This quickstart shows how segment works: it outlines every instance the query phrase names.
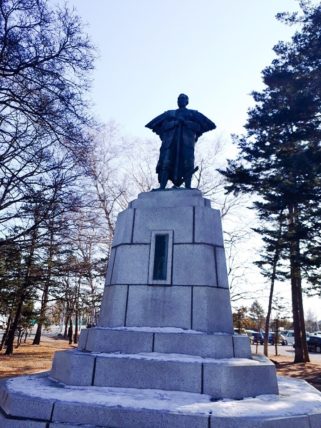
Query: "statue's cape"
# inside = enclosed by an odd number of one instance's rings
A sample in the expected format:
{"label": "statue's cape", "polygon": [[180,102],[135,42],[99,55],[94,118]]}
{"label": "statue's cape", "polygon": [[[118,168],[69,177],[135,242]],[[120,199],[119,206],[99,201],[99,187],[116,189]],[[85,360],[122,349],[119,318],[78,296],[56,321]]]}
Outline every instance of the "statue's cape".
{"label": "statue's cape", "polygon": [[[195,122],[199,125],[200,131],[199,136],[208,131],[215,129],[216,125],[209,119],[204,115],[196,110],[186,109],[185,112],[186,116],[184,118],[185,120]],[[164,124],[169,121],[172,121],[178,118],[176,113],[179,109],[176,110],[170,110],[163,113],[155,118],[146,125],[145,126],[150,129],[157,134],[161,135],[164,130]]]}

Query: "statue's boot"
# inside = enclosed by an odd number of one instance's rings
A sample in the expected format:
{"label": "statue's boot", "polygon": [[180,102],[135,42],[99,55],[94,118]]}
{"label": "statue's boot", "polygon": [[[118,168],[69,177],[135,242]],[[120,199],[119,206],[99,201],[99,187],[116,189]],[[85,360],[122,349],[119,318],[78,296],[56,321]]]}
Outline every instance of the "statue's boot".
{"label": "statue's boot", "polygon": [[188,174],[190,175],[186,176],[184,182],[185,180],[185,188],[190,189],[191,189],[191,185],[192,175]]}
{"label": "statue's boot", "polygon": [[168,175],[167,171],[162,171],[159,176],[160,189],[165,189],[168,179]]}

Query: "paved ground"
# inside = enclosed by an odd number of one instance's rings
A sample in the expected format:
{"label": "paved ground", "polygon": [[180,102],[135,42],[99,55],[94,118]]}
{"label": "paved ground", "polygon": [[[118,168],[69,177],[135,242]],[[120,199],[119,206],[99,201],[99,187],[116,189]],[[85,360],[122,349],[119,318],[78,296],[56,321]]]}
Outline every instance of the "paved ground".
{"label": "paved ground", "polygon": [[[278,346],[278,355],[285,356],[289,357],[294,359],[294,348],[291,346],[280,346],[282,345]],[[321,364],[321,353],[314,353],[310,352],[310,358],[311,362],[318,364]],[[269,358],[273,359],[275,355],[275,346],[273,346],[269,345]],[[258,345],[258,354],[263,354],[263,345]],[[256,354],[256,345],[251,345],[252,351],[252,353]]]}

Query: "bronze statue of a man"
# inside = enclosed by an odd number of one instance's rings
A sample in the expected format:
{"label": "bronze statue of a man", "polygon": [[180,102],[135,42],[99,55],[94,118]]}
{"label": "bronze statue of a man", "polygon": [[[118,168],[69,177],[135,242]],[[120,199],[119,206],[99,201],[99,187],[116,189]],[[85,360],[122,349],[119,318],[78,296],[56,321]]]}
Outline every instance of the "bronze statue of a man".
{"label": "bronze statue of a man", "polygon": [[180,94],[178,98],[178,109],[174,110],[170,110],[158,116],[145,126],[160,136],[162,142],[160,150],[159,160],[156,169],[161,190],[165,188],[168,180],[172,181],[175,187],[179,187],[185,181],[185,188],[191,188],[191,181],[193,173],[198,169],[194,167],[194,146],[200,136],[205,132],[215,129],[216,125],[204,115],[195,110],[187,109],[186,107],[189,101],[188,96],[184,94]]}

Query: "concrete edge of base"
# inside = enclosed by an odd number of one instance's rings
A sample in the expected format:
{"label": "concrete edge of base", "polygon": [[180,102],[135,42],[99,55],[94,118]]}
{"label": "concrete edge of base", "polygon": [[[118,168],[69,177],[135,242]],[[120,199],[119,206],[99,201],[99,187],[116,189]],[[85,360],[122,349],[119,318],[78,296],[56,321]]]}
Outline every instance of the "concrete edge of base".
{"label": "concrete edge of base", "polygon": [[[2,384],[2,392],[0,400],[0,428],[72,428],[76,427],[137,428],[289,428],[321,428],[321,394],[303,380],[281,378],[281,396],[262,396],[247,400],[209,402],[209,396],[204,395],[161,391],[122,390],[107,388],[96,398],[97,388],[66,388],[51,381],[47,377],[34,375],[11,379]],[[38,412],[42,404],[52,400],[52,411],[46,418]],[[24,403],[37,402],[27,418],[20,397],[25,399]],[[5,407],[6,397],[10,398],[13,411]],[[114,399],[118,392],[118,402]],[[170,400],[174,400],[169,407]],[[114,394],[113,400],[109,397]],[[272,407],[275,401],[277,406]],[[195,411],[197,405],[199,410]]]}

